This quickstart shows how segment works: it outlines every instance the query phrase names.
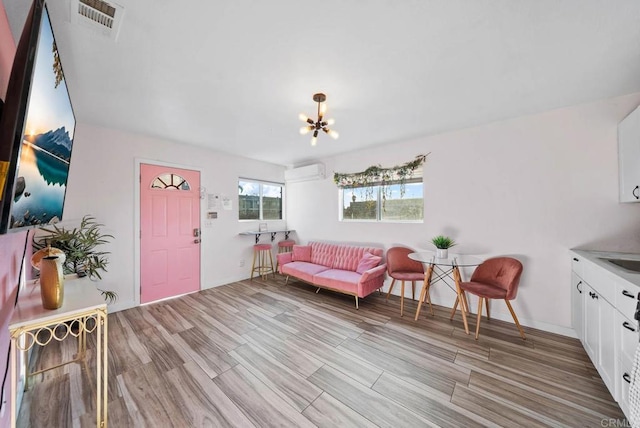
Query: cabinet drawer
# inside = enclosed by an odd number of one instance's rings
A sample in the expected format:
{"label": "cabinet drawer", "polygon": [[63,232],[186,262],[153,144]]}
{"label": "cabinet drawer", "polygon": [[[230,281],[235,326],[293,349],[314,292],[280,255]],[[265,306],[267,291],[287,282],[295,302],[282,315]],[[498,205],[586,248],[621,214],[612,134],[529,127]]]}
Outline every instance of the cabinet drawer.
{"label": "cabinet drawer", "polygon": [[615,397],[624,413],[627,418],[630,416],[629,409],[629,394],[631,375],[633,364],[633,360],[623,357],[618,360],[618,378],[616,381],[617,388]]}
{"label": "cabinet drawer", "polygon": [[593,289],[597,293],[613,305],[616,301],[616,285],[618,281],[617,277],[613,274],[607,271],[600,266],[581,258],[580,263],[583,263],[583,274],[582,279],[590,285]]}
{"label": "cabinet drawer", "polygon": [[617,310],[621,312],[626,317],[633,320],[638,300],[637,298],[640,288],[622,279],[618,279],[616,285],[616,297],[615,303]]}
{"label": "cabinet drawer", "polygon": [[616,310],[615,319],[615,331],[616,339],[615,346],[620,356],[621,354],[629,360],[633,360],[635,352],[640,340],[640,335],[638,331],[638,326],[637,322],[628,319],[617,311]]}
{"label": "cabinet drawer", "polygon": [[578,275],[582,280],[583,278],[583,267],[584,263],[582,257],[577,254],[572,252],[571,255],[572,271]]}

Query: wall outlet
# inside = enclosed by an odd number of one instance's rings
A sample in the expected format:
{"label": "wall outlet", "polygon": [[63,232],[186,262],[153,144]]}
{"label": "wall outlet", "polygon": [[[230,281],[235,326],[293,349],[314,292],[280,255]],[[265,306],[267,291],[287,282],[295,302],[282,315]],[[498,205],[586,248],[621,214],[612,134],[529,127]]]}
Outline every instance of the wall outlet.
{"label": "wall outlet", "polygon": [[245,263],[245,260],[244,259],[240,259],[239,262],[239,267],[244,267]]}

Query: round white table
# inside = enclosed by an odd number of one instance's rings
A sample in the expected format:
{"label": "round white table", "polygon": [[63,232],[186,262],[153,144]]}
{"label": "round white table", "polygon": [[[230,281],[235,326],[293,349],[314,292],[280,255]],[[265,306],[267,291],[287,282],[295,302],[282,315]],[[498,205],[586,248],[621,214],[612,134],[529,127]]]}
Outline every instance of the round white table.
{"label": "round white table", "polygon": [[[469,334],[469,330],[466,315],[469,311],[466,296],[460,287],[461,278],[459,267],[472,267],[480,265],[483,261],[481,258],[469,255],[449,254],[447,258],[440,258],[436,257],[436,253],[432,251],[410,253],[408,257],[413,260],[423,263],[425,267],[425,278],[416,313],[415,320],[418,319],[422,305],[429,295],[429,287],[439,281],[445,282],[453,290],[452,286],[447,281],[447,277],[452,277],[455,284],[455,291],[457,295],[451,314],[451,319],[454,315],[459,303],[466,334]],[[432,279],[435,271],[435,280]],[[431,307],[431,314],[433,315],[433,310]],[[430,297],[429,304],[431,306]]]}

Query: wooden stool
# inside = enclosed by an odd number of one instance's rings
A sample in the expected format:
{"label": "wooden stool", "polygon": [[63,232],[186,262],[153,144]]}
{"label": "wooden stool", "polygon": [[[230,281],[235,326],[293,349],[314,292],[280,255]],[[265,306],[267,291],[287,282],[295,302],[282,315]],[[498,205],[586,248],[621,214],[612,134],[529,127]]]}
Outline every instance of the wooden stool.
{"label": "wooden stool", "polygon": [[[283,240],[278,243],[278,253],[292,252],[293,250],[293,246],[297,243],[293,240]],[[276,260],[276,273],[278,270],[278,260]]]}
{"label": "wooden stool", "polygon": [[271,252],[272,248],[271,244],[257,244],[252,248],[254,248],[253,259],[251,271],[251,278],[252,280],[255,272],[265,280],[269,273],[273,274],[275,279],[275,273],[273,265],[272,253]]}

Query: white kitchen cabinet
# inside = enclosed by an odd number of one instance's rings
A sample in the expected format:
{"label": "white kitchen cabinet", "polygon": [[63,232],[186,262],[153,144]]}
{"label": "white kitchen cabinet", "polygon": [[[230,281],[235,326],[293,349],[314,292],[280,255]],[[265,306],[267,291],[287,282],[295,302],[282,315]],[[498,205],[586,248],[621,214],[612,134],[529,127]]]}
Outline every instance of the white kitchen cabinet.
{"label": "white kitchen cabinet", "polygon": [[634,317],[640,291],[640,274],[619,267],[608,261],[613,259],[640,260],[640,254],[623,254],[574,250],[571,255],[572,261],[571,293],[572,301],[572,320],[573,326],[586,351],[611,394],[618,403],[627,417],[629,416],[629,391],[631,370],[636,349],[639,343],[639,327]]}
{"label": "white kitchen cabinet", "polygon": [[619,168],[619,202],[640,202],[640,107],[638,107],[619,123],[618,128],[618,146]]}

